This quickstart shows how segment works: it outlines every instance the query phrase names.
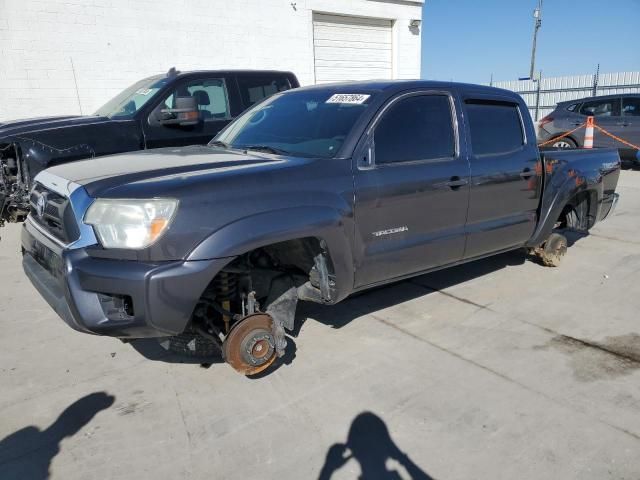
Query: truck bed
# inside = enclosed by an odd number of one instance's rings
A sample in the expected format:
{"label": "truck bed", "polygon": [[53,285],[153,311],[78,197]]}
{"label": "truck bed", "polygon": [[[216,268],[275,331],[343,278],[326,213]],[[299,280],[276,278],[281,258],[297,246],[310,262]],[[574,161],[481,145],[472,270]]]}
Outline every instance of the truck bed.
{"label": "truck bed", "polygon": [[588,210],[582,230],[586,231],[599,221],[603,220],[611,212],[617,198],[615,191],[619,179],[621,163],[618,150],[613,148],[603,149],[571,149],[543,148],[540,152],[542,170],[540,173],[543,177],[539,215],[539,226],[530,244],[535,244],[545,238],[551,231],[567,204],[571,205],[572,198],[580,197],[587,198]]}

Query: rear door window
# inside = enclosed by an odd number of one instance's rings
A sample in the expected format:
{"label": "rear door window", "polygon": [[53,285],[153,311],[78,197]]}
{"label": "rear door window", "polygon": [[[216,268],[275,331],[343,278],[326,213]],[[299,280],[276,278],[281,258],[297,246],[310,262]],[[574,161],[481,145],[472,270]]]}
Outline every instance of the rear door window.
{"label": "rear door window", "polygon": [[291,89],[291,84],[288,78],[284,76],[269,75],[265,76],[237,76],[238,84],[242,100],[245,108],[249,108],[260,101],[276,93]]}
{"label": "rear door window", "polygon": [[472,152],[476,155],[495,155],[508,153],[520,149],[525,144],[521,117],[518,105],[506,102],[466,100],[465,104],[471,139]]}
{"label": "rear door window", "polygon": [[580,109],[580,113],[584,115],[598,117],[603,117],[620,116],[620,98],[613,98],[611,99],[600,100],[585,102]]}
{"label": "rear door window", "polygon": [[375,129],[374,139],[375,145],[375,164],[387,164],[425,160],[451,158],[455,156],[455,138],[451,104],[449,97],[445,95],[422,95],[405,98],[394,103],[385,113]]}

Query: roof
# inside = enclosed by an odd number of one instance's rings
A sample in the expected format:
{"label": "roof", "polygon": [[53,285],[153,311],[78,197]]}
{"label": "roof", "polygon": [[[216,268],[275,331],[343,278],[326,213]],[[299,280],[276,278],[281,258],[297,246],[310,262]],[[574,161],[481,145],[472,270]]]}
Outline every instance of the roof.
{"label": "roof", "polygon": [[263,74],[272,75],[280,75],[295,76],[292,72],[288,71],[268,70],[229,69],[213,70],[201,70],[179,71],[172,68],[168,72],[147,77],[144,79],[154,79],[171,78],[176,79],[187,78],[195,76],[210,75],[220,75],[224,76],[231,75],[265,75]]}
{"label": "roof", "polygon": [[640,92],[637,93],[624,93],[605,95],[584,97],[576,99],[559,102],[558,101],[557,105],[563,104],[564,105],[566,104],[579,103],[586,100],[597,100],[601,99],[604,100],[612,98],[629,97],[640,97]]}
{"label": "roof", "polygon": [[322,84],[300,87],[296,91],[329,89],[339,92],[349,92],[354,93],[353,90],[357,88],[365,91],[385,91],[389,93],[405,90],[418,89],[450,89],[454,88],[458,90],[492,93],[499,93],[511,96],[518,96],[515,92],[494,87],[472,84],[427,80],[369,80],[365,81],[359,81],[335,83]]}
{"label": "roof", "polygon": [[292,72],[288,71],[270,70],[260,70],[238,69],[222,69],[220,70],[208,70],[180,71],[176,72],[178,77],[183,77],[192,75],[213,74],[271,74],[292,75]]}

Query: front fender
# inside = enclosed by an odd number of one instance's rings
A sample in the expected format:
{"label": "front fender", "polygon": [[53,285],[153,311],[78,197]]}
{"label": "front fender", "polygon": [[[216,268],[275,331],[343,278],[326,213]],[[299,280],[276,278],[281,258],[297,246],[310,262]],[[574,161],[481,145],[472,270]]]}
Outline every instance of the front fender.
{"label": "front fender", "polygon": [[188,256],[188,260],[205,260],[238,256],[258,248],[272,244],[300,238],[316,237],[325,241],[333,264],[336,278],[336,296],[334,302],[341,300],[350,294],[353,287],[353,261],[350,240],[353,229],[353,219],[330,207],[318,207],[306,206],[281,209],[249,216],[224,226],[213,233],[198,245]]}

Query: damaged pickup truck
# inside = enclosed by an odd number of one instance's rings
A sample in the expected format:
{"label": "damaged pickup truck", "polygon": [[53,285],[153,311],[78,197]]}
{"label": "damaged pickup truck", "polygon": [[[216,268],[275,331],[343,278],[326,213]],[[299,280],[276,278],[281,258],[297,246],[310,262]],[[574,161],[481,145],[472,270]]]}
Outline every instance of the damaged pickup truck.
{"label": "damaged pickup truck", "polygon": [[29,212],[29,194],[33,178],[41,171],[51,166],[87,158],[153,148],[199,144],[205,145],[234,118],[257,102],[272,94],[300,86],[297,79],[291,72],[265,71],[208,71],[180,72],[172,69],[165,75],[158,75],[141,80],[123,91],[92,115],[39,118],[0,123],[0,227],[6,222],[22,222]]}
{"label": "damaged pickup truck", "polygon": [[262,371],[286,350],[286,331],[293,328],[298,300],[330,305],[342,301],[352,293],[419,274],[524,247],[538,254],[546,264],[555,266],[567,249],[564,227],[585,232],[612,213],[621,163],[616,150],[538,150],[533,123],[521,98],[512,92],[481,86],[421,81],[387,81],[306,87],[274,95],[241,115],[206,146],[161,149],[53,167],[38,174],[31,195],[32,211],[22,229],[23,270],[50,305],[74,330],[126,339],[145,337],[185,337],[214,346],[230,365],[247,376]]}

